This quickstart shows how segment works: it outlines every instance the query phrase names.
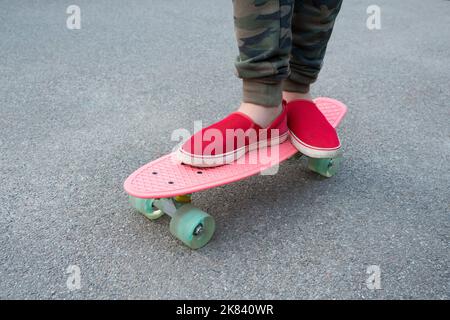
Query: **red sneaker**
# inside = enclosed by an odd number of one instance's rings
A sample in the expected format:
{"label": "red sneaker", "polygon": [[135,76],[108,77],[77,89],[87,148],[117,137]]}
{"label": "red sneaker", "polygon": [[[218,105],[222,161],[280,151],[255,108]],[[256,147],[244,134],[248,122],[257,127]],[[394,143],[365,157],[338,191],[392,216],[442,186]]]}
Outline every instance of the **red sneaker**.
{"label": "red sneaker", "polygon": [[199,167],[212,167],[230,163],[243,156],[247,152],[251,150],[281,143],[285,141],[288,137],[287,118],[287,109],[283,102],[282,113],[266,128],[262,128],[254,122],[246,114],[239,112],[233,112],[222,120],[197,132],[181,146],[177,153],[178,159],[183,163]]}
{"label": "red sneaker", "polygon": [[340,147],[340,142],[335,129],[326,119],[324,115],[320,111],[314,102],[307,100],[294,100],[289,102],[287,107],[288,111],[288,125],[292,144],[302,153],[312,158],[330,158],[334,157],[338,154]]}

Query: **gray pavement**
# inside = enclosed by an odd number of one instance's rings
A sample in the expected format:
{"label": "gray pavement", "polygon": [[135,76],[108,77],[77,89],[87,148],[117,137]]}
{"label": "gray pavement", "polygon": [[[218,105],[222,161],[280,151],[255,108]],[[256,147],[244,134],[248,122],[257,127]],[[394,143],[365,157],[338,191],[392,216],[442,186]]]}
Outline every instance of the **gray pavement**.
{"label": "gray pavement", "polygon": [[[234,39],[231,1],[186,0],[170,1],[75,1],[81,8],[81,30],[66,29],[66,9],[73,1],[0,1],[0,298],[54,299],[99,298],[227,298],[438,299],[449,299],[450,71],[450,1],[345,0],[319,81],[313,88],[313,94],[338,98],[347,104],[350,110],[340,130],[346,155],[339,174],[328,180],[307,171],[304,160],[285,162],[276,176],[261,176],[196,194],[194,203],[214,216],[218,226],[211,243],[199,251],[191,251],[170,235],[167,216],[153,223],[130,209],[121,183],[137,167],[172,150],[170,135],[177,127],[192,130],[194,119],[212,123],[236,107],[240,98],[240,83],[233,74],[233,61],[237,51]],[[372,3],[381,7],[382,29],[371,31],[366,28],[366,8]],[[81,272],[81,289],[70,291],[66,284],[68,266],[77,264]],[[381,290],[371,290],[366,285],[368,266],[377,264],[381,271]]]}

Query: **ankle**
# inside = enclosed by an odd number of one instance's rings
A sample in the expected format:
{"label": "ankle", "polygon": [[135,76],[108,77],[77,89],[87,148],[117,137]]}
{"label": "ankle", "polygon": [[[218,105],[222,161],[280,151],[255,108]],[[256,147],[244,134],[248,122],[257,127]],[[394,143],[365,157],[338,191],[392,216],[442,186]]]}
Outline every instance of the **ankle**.
{"label": "ankle", "polygon": [[284,100],[286,100],[286,102],[289,102],[295,100],[307,100],[311,101],[313,100],[312,96],[310,92],[304,93],[295,92],[283,91],[282,95]]}
{"label": "ankle", "polygon": [[277,107],[270,107],[258,105],[252,103],[242,102],[240,106],[237,111],[241,112],[245,114],[251,118],[254,122],[263,128],[268,127],[280,114],[282,110],[281,104]]}

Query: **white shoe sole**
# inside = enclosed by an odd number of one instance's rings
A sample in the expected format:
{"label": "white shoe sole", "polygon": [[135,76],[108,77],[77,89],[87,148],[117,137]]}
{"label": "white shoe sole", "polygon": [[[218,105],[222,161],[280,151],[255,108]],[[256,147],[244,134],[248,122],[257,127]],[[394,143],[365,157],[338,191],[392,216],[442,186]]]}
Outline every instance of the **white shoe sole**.
{"label": "white shoe sole", "polygon": [[303,142],[290,131],[289,130],[290,133],[291,143],[303,154],[309,157],[314,158],[332,158],[337,156],[340,152],[340,145],[336,148],[319,148],[313,147]]}
{"label": "white shoe sole", "polygon": [[180,148],[177,152],[177,156],[178,160],[185,164],[187,164],[196,167],[214,167],[223,165],[231,163],[235,161],[243,156],[248,152],[254,150],[258,148],[264,148],[269,146],[274,145],[280,144],[287,140],[289,134],[287,131],[286,133],[268,141],[266,140],[260,142],[256,142],[248,146],[245,146],[235,150],[223,154],[210,156],[198,156],[191,154],[187,153]]}

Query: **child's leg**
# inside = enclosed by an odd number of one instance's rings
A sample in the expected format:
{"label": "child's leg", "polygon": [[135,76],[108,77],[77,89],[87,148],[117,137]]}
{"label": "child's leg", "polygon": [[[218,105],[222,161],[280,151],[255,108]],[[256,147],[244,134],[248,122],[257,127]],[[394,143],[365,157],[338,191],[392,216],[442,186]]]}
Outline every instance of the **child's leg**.
{"label": "child's leg", "polygon": [[235,29],[239,50],[239,55],[235,63],[238,76],[243,79],[243,102],[238,110],[245,113],[257,123],[264,127],[270,123],[280,112],[280,107],[282,96],[282,81],[287,78],[289,71],[289,57],[291,49],[291,22],[294,5],[294,0],[233,0]]}
{"label": "child's leg", "polygon": [[316,81],[324,59],[326,48],[332,32],[335,20],[339,12],[343,0],[295,0],[294,12],[292,22],[292,44],[290,66],[291,72],[288,79],[284,82],[283,89],[283,96],[287,101],[304,98],[311,98],[309,93],[310,85]]}
{"label": "child's leg", "polygon": [[283,83],[283,98],[289,102],[288,107],[288,125],[290,132],[291,141],[298,150],[309,157],[318,158],[332,158],[339,154],[340,146],[340,141],[335,129],[329,123],[314,103],[306,100],[312,100],[309,90],[311,84],[316,80],[322,65],[328,41],[332,32],[335,20],[342,4],[342,0],[296,0],[295,3],[292,24],[292,45],[290,65],[291,72],[288,79]]}
{"label": "child's leg", "polygon": [[[184,163],[196,166],[214,166],[231,162],[243,156],[250,150],[270,145],[279,144],[288,138],[287,115],[287,108],[281,106],[282,94],[282,81],[287,78],[289,70],[289,58],[291,47],[291,22],[294,4],[294,0],[233,0],[235,28],[239,50],[239,55],[235,63],[238,76],[243,79],[243,101],[238,111],[194,134],[189,140],[184,143],[178,151],[178,157]],[[241,139],[232,135],[227,135],[230,131],[234,133],[257,133],[253,136],[245,136]],[[213,133],[219,133],[218,137],[213,136]]]}

